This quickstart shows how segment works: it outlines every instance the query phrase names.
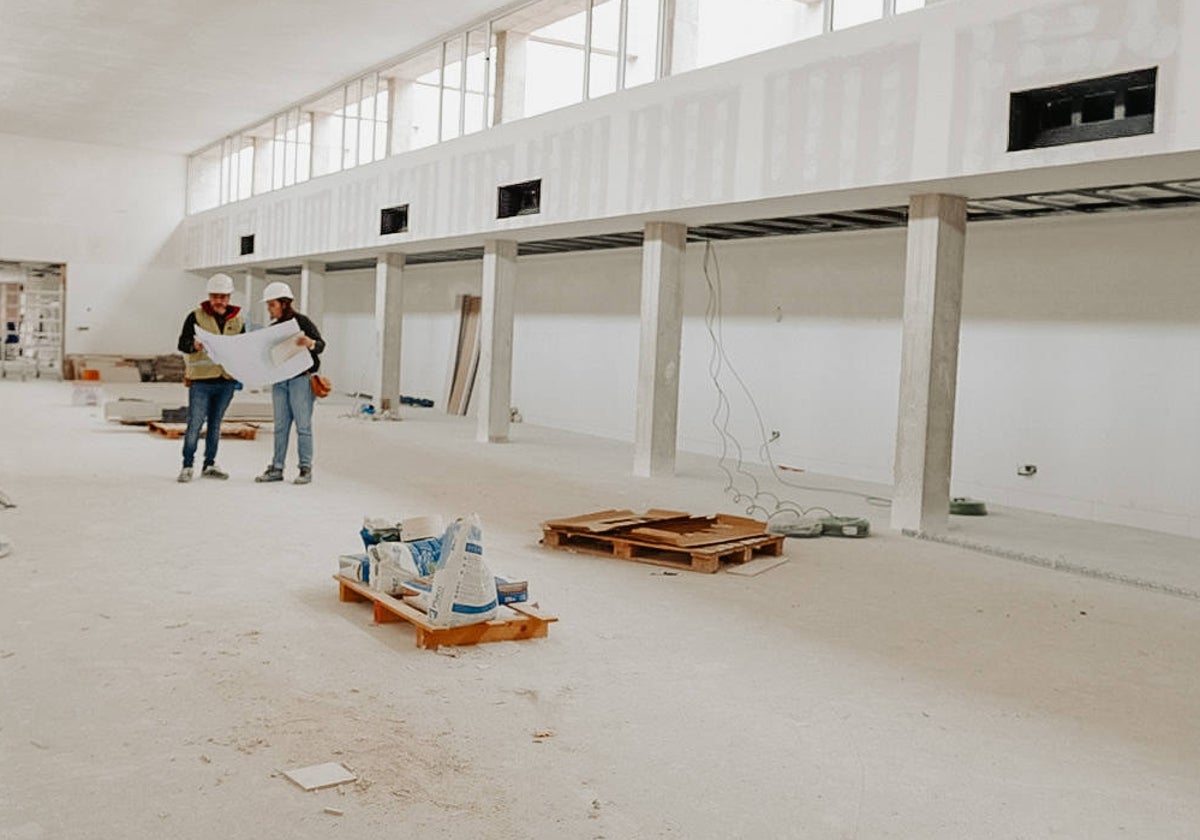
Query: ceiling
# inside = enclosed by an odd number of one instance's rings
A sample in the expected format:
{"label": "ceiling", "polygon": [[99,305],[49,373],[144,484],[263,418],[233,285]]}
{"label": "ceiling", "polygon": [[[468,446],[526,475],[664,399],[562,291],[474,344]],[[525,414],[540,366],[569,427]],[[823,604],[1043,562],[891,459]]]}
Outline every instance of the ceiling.
{"label": "ceiling", "polygon": [[0,133],[187,154],[351,76],[481,18],[504,3],[491,0],[275,0],[0,0]]}

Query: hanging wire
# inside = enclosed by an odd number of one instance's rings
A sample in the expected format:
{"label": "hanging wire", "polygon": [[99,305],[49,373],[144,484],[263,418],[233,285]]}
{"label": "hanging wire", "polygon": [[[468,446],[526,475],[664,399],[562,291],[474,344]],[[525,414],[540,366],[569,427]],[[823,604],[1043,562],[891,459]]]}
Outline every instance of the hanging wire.
{"label": "hanging wire", "polygon": [[[717,393],[717,404],[710,421],[719,436],[720,446],[718,466],[726,478],[725,492],[749,514],[760,513],[771,519],[782,514],[803,517],[814,511],[834,516],[828,508],[821,506],[805,507],[790,499],[783,499],[762,487],[757,477],[744,467],[742,446],[729,427],[731,408],[729,397],[721,383],[721,376],[725,369],[736,381],[753,412],[762,443],[759,448],[760,459],[766,462],[773,476],[780,484],[794,489],[848,495],[860,498],[875,506],[886,506],[892,504],[889,498],[853,491],[805,485],[785,480],[770,451],[770,439],[759,407],[749,388],[727,355],[723,338],[723,297],[719,262],[712,241],[706,241],[702,266],[708,294],[705,316],[705,324],[711,343],[709,374]],[[749,483],[751,490],[744,492],[737,484],[740,476]],[[729,469],[730,447],[735,451],[733,470]]]}

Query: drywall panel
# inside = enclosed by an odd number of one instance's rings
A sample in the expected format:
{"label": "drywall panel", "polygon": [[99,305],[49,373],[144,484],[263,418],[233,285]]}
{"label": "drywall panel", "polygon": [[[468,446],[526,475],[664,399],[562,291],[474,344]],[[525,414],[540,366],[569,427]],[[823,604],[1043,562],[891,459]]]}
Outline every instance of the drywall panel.
{"label": "drywall panel", "polygon": [[[810,39],[512,123],[189,217],[186,264],[195,268],[390,248],[423,251],[450,244],[480,244],[485,237],[538,238],[548,226],[569,225],[573,234],[639,229],[646,218],[698,222],[905,202],[920,182],[938,181],[937,190],[982,197],[1047,188],[1048,179],[1064,186],[1110,184],[1113,178],[1194,177],[1200,166],[1200,123],[1190,68],[1200,59],[1200,16],[1187,13],[1182,0],[1012,0],[1004,3],[952,2]],[[1008,153],[1009,95],[1018,90],[1151,67],[1158,67],[1156,129],[1154,134]],[[539,214],[496,219],[496,188],[529,179],[542,179],[542,206]],[[409,232],[380,236],[379,209],[406,202],[411,207]],[[256,255],[239,257],[238,238],[254,232]],[[1116,162],[1138,161],[1136,168],[1114,175]]]}
{"label": "drywall panel", "polygon": [[0,134],[0,258],[67,263],[66,351],[70,353],[112,353],[153,354],[173,352],[185,313],[203,297],[203,279],[183,272],[185,236],[179,226],[183,218],[186,160],[177,156]]}

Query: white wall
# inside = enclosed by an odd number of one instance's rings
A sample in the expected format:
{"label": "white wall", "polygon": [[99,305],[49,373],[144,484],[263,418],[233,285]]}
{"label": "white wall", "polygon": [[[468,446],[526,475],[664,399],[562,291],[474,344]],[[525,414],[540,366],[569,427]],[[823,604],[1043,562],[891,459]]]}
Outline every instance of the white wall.
{"label": "white wall", "polygon": [[[466,294],[479,295],[481,284],[479,263],[407,267],[404,271],[404,296],[405,314],[402,327],[402,395],[433,399],[438,409],[443,410],[457,340],[459,296]],[[373,310],[375,301],[375,273],[369,271],[331,272],[326,275],[326,303],[322,331],[328,346],[322,357],[322,373],[329,377],[338,392],[372,393],[379,368],[378,341]]]}
{"label": "white wall", "polygon": [[[973,224],[969,226],[952,492],[1007,505],[1200,537],[1200,293],[1194,279],[1200,262],[1199,209]],[[718,243],[715,247],[722,291],[724,349],[762,413],[764,430],[781,432],[771,449],[775,462],[820,473],[891,483],[897,411],[905,234],[894,230]],[[520,259],[515,326],[513,401],[529,423],[626,440],[633,438],[638,353],[640,253],[633,250]],[[477,288],[480,263],[409,270],[414,306],[405,319],[403,392],[444,394],[455,335],[454,293]],[[688,246],[680,399],[680,449],[716,454],[721,439],[711,424],[718,396],[710,375],[713,347],[704,321],[710,299],[702,267],[704,246]],[[748,401],[726,365],[720,379],[731,403],[730,429],[750,461],[758,461],[761,437]],[[1024,479],[1015,472],[1025,462],[1038,465],[1038,475]]]}
{"label": "white wall", "polygon": [[66,352],[153,354],[173,352],[185,312],[203,297],[203,281],[183,271],[183,240],[177,229],[183,217],[186,159],[181,156],[37,139],[0,134],[0,259],[67,263]]}

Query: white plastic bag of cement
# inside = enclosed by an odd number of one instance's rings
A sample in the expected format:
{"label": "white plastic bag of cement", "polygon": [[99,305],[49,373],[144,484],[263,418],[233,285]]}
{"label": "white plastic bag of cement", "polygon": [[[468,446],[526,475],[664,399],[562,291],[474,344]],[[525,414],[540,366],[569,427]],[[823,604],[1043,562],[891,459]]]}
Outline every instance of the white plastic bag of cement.
{"label": "white plastic bag of cement", "polygon": [[441,563],[433,577],[428,615],[430,623],[435,626],[451,627],[478,623],[490,620],[496,616],[498,606],[495,578],[484,563],[480,521],[477,513],[451,523],[443,538]]}
{"label": "white plastic bag of cement", "polygon": [[411,552],[406,544],[398,542],[380,542],[366,549],[369,559],[369,586],[388,595],[396,595],[401,591],[404,581],[418,574]]}

